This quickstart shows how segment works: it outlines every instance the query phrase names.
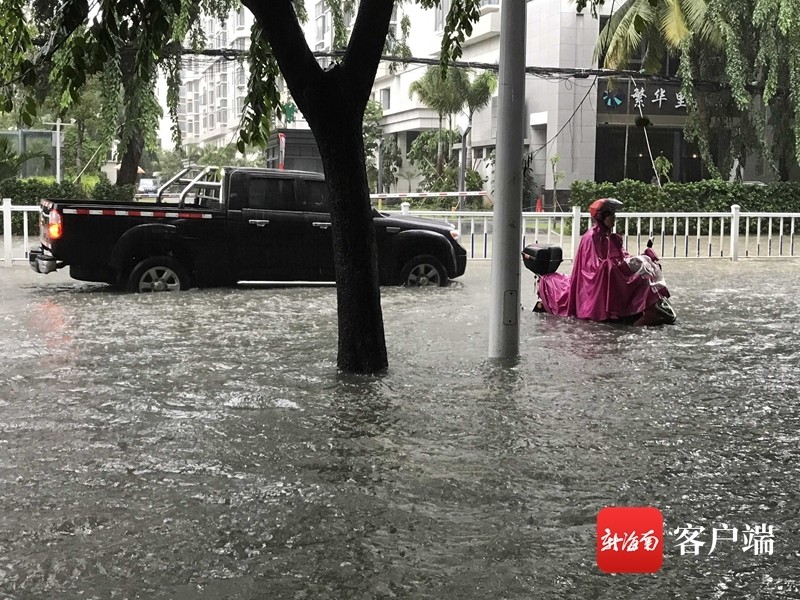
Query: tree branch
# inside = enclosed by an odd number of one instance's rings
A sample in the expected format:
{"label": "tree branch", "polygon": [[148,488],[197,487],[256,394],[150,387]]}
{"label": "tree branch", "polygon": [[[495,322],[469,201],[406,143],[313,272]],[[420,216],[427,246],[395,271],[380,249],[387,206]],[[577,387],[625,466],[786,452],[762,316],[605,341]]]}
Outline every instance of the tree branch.
{"label": "tree branch", "polygon": [[371,93],[372,87],[388,33],[389,24],[395,0],[361,0],[353,30],[342,63],[347,80],[355,100],[365,107]]}
{"label": "tree branch", "polygon": [[292,0],[243,0],[242,4],[250,10],[259,24],[292,94],[300,110],[305,113],[307,109],[306,99],[294,92],[306,89],[310,94],[312,90],[319,90],[322,71],[306,42],[304,33],[294,10]]}

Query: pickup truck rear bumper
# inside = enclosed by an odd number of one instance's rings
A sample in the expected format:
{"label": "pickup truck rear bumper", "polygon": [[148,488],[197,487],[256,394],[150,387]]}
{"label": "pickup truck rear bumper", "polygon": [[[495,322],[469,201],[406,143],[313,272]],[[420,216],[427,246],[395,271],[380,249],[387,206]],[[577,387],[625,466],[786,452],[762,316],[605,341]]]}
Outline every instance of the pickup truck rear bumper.
{"label": "pickup truck rear bumper", "polygon": [[29,252],[29,264],[36,273],[47,274],[52,272],[63,266],[52,256],[46,253],[42,250],[33,250]]}

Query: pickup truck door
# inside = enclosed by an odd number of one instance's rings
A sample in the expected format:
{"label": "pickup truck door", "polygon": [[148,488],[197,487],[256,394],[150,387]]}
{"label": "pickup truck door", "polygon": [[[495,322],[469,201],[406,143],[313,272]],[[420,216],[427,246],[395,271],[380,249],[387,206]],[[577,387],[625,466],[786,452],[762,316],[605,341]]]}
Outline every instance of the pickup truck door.
{"label": "pickup truck door", "polygon": [[239,280],[264,281],[280,281],[309,280],[312,275],[305,259],[305,214],[297,202],[295,191],[295,179],[291,177],[262,176],[252,175],[249,180],[246,198],[241,211],[241,223],[237,229],[241,232],[241,240],[235,240],[239,276]]}
{"label": "pickup truck door", "polygon": [[310,267],[313,271],[312,280],[335,282],[335,274],[330,209],[327,184],[322,180],[306,180],[298,181],[298,196],[306,209],[306,219],[307,253]]}

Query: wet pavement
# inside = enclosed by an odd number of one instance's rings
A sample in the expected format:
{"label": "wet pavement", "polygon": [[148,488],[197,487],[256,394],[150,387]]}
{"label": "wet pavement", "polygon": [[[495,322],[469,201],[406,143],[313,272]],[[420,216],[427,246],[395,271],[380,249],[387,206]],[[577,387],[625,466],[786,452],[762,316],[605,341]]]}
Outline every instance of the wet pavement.
{"label": "wet pavement", "polygon": [[[676,326],[645,330],[581,322],[525,312],[521,319],[522,357],[506,368],[486,359],[489,267],[472,261],[464,278],[444,290],[383,289],[383,303],[391,368],[387,376],[367,379],[337,376],[335,292],[332,288],[217,289],[155,295],[122,295],[99,285],[74,282],[62,273],[39,276],[22,266],[0,271],[0,598],[172,598],[177,599],[344,598],[517,599],[540,598],[800,598],[800,413],[798,393],[800,354],[800,263],[793,261],[666,261],[666,276],[680,320]],[[655,575],[603,575],[595,564],[595,518],[608,505],[657,506],[665,517],[665,566]],[[744,551],[742,540],[721,542],[709,556],[710,532],[724,524],[739,528],[763,523],[774,527],[773,553]],[[682,555],[675,530],[688,524],[706,527],[705,545],[698,555]]]}

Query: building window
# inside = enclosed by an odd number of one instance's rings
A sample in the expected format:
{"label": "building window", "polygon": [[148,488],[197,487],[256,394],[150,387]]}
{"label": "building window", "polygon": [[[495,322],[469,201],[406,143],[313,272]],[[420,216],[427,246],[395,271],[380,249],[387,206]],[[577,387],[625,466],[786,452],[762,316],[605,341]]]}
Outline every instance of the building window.
{"label": "building window", "polygon": [[227,108],[227,100],[220,100],[220,104],[219,108],[217,112],[217,119],[219,126],[223,127],[227,126],[228,111]]}
{"label": "building window", "polygon": [[325,38],[325,34],[327,30],[326,25],[326,15],[322,15],[316,19],[316,42],[323,42]]}
{"label": "building window", "polygon": [[245,19],[245,15],[243,7],[239,7],[236,14],[236,25],[237,29],[241,29],[245,28],[246,23]]}
{"label": "building window", "polygon": [[383,88],[380,90],[381,104],[384,110],[387,110],[391,108],[391,92],[390,88]]}
{"label": "building window", "polygon": [[[317,62],[323,70],[327,69],[331,62],[331,58],[322,56],[316,58]],[[326,49],[325,44],[321,42],[317,42],[315,46],[315,52],[324,52]]]}

